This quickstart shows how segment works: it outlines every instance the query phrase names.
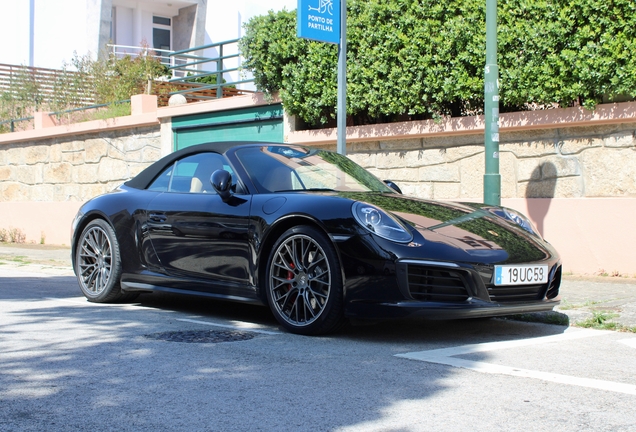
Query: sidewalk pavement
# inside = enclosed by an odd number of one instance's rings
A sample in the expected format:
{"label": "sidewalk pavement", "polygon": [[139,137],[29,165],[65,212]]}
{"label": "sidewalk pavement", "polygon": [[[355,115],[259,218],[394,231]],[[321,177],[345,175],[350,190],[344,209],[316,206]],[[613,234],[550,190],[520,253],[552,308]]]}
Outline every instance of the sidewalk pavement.
{"label": "sidewalk pavement", "polygon": [[[556,308],[557,312],[568,315],[570,325],[579,325],[602,312],[607,316],[613,315],[612,321],[621,326],[636,332],[636,278],[575,276],[564,276],[561,287],[561,305]],[[62,276],[74,276],[71,263],[70,248],[64,246],[29,244],[14,244],[0,243],[0,269],[6,268],[43,273]]]}

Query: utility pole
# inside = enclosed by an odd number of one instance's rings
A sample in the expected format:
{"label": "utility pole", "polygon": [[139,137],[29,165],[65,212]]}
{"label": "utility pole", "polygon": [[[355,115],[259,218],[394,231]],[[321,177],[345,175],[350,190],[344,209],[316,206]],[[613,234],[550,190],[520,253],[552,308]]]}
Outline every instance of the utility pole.
{"label": "utility pole", "polygon": [[486,55],[484,96],[485,132],[485,164],[484,187],[484,203],[491,205],[501,205],[501,177],[499,171],[499,94],[497,55],[497,0],[486,0]]}

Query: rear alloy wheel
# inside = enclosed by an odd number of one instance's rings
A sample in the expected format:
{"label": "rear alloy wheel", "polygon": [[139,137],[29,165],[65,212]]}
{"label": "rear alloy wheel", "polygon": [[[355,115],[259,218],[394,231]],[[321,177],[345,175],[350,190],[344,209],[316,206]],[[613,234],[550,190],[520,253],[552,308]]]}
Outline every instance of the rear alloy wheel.
{"label": "rear alloy wheel", "polygon": [[338,328],[344,320],[343,313],[343,295],[341,271],[334,247],[325,235],[316,229],[308,226],[300,226],[289,229],[281,236],[274,246],[268,262],[267,287],[267,296],[270,307],[278,321],[290,332],[307,335],[323,334]]}
{"label": "rear alloy wheel", "polygon": [[121,273],[121,261],[118,243],[113,229],[108,223],[101,219],[97,219],[90,222],[83,231],[77,245],[75,253],[75,268],[79,285],[83,293],[89,301],[101,303],[126,300],[131,297],[121,292],[119,281]]}

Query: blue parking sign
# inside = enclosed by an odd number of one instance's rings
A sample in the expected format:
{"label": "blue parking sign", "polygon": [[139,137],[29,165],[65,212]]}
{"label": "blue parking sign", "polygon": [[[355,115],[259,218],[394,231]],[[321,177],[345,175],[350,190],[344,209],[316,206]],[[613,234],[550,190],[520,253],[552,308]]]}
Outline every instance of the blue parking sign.
{"label": "blue parking sign", "polygon": [[297,19],[297,35],[300,37],[330,43],[339,44],[340,40],[340,0],[298,0]]}

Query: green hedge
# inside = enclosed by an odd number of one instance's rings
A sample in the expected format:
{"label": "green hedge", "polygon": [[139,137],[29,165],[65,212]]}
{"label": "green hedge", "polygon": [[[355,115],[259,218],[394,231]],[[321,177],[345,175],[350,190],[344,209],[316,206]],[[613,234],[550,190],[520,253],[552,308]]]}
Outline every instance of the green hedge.
{"label": "green hedge", "polygon": [[[485,0],[451,0],[441,3],[437,0],[348,0],[348,116],[356,124],[480,114],[483,109],[483,71],[485,59]],[[636,2],[632,0],[498,0],[498,61],[500,69],[501,111],[528,109],[539,106],[568,106],[578,103],[590,108],[601,102],[636,97]],[[245,68],[253,72],[258,89],[271,93],[279,91],[286,110],[300,117],[310,126],[332,124],[335,117],[337,79],[337,46],[296,38],[296,12],[283,11],[253,18],[246,25],[246,34],[241,43]]]}

